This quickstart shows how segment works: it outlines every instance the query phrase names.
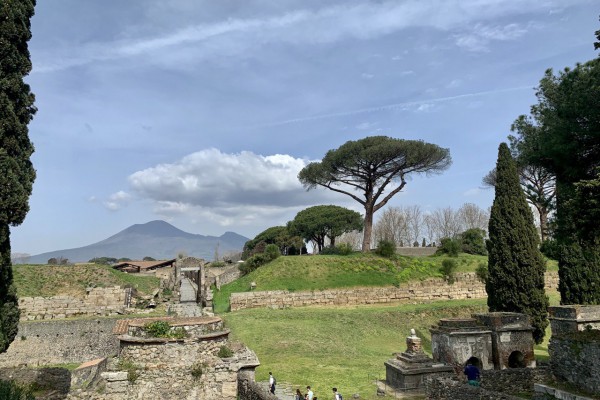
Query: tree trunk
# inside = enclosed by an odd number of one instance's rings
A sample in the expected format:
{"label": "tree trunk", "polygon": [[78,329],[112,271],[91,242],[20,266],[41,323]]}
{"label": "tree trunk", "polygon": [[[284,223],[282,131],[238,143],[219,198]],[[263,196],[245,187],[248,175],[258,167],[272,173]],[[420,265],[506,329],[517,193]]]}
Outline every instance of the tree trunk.
{"label": "tree trunk", "polygon": [[364,231],[362,247],[362,252],[365,253],[370,252],[371,248],[371,241],[373,221],[373,207],[371,206],[365,205],[365,210]]}
{"label": "tree trunk", "polygon": [[548,233],[548,212],[546,208],[543,208],[538,210],[539,214],[540,224],[540,236],[541,242],[543,242],[547,239]]}

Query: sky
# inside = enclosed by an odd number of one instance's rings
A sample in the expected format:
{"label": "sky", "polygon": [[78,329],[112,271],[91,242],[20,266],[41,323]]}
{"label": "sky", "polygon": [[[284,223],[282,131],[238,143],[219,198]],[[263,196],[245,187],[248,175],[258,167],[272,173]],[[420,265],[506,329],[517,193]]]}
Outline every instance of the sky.
{"label": "sky", "polygon": [[218,236],[230,230],[251,238],[268,227],[287,223],[301,210],[318,204],[334,204],[362,211],[352,198],[323,189],[305,190],[297,179],[299,170],[348,141],[376,135],[430,142],[449,149],[454,163],[441,175],[412,176],[403,191],[390,200],[389,206],[420,205],[425,212],[472,203],[487,209],[493,202],[493,190],[481,189],[481,179],[495,164],[498,146],[510,133],[511,123],[536,103],[535,88],[547,68],[559,70],[596,57],[593,47],[600,11],[597,0],[384,0],[372,1],[242,0],[38,0],[29,45],[34,70],[26,79],[35,94],[38,111],[29,127],[35,150],[32,160],[37,171],[28,217],[22,225],[11,229],[12,251],[32,254],[84,246],[104,239],[131,225],[162,219],[189,233]]}

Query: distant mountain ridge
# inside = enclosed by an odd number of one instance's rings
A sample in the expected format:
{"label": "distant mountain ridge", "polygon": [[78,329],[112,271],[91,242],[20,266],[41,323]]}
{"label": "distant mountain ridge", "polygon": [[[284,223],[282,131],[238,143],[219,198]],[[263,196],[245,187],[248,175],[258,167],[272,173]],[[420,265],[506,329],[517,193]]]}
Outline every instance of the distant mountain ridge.
{"label": "distant mountain ridge", "polygon": [[26,263],[39,264],[45,264],[51,258],[65,257],[71,262],[85,262],[96,257],[108,257],[138,259],[148,256],[157,259],[167,259],[174,258],[180,253],[208,260],[213,260],[217,246],[220,255],[234,251],[241,251],[248,238],[233,232],[227,232],[219,237],[188,233],[162,220],[156,220],[143,224],[135,224],[99,242],[83,247],[53,251],[31,256]]}

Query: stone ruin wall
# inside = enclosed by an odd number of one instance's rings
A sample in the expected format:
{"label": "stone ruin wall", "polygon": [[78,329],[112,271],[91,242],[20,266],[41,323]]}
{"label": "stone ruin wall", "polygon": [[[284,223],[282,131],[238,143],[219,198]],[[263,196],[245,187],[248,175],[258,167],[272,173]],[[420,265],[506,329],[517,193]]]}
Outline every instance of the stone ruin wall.
{"label": "stone ruin wall", "polygon": [[35,297],[23,297],[19,298],[19,308],[21,312],[20,319],[29,321],[34,320],[60,319],[81,316],[105,316],[118,314],[122,314],[126,308],[125,304],[127,294],[125,289],[118,286],[103,288],[91,288],[83,298],[79,298],[71,296]]}
{"label": "stone ruin wall", "polygon": [[494,399],[514,400],[523,399],[515,396],[527,393],[533,393],[534,384],[548,380],[551,374],[549,368],[519,368],[517,369],[491,370],[485,370],[481,371],[481,387],[476,387],[467,385],[464,380],[460,380],[453,374],[449,374],[443,377],[434,377],[425,381],[425,386],[428,400],[462,400],[483,399],[496,400]]}
{"label": "stone ruin wall", "polygon": [[76,363],[81,363],[95,358],[108,357],[118,354],[119,348],[119,341],[112,333],[116,319],[105,319],[71,320],[36,321],[22,322],[19,325],[17,336],[5,353],[0,354],[0,367],[28,366],[32,367],[57,364]]}
{"label": "stone ruin wall", "polygon": [[550,308],[550,315],[552,330],[552,335],[548,348],[550,356],[550,366],[554,375],[558,378],[566,381],[589,393],[600,393],[600,306],[560,306]]}
{"label": "stone ruin wall", "polygon": [[247,372],[240,372],[238,375],[238,394],[240,400],[278,400],[278,397],[270,393],[267,389],[265,385],[260,385],[256,383],[254,377],[254,373],[249,371]]}
{"label": "stone ruin wall", "polygon": [[[277,291],[256,291],[240,293],[233,293],[230,297],[231,311],[252,308],[281,308],[307,306],[357,305],[408,302],[421,302],[450,299],[486,298],[485,285],[478,280],[475,273],[458,273],[454,284],[449,284],[441,278],[430,278],[420,282],[411,282],[398,287],[378,287],[292,292],[283,290]],[[545,276],[546,290],[558,290],[558,272],[548,272]]]}

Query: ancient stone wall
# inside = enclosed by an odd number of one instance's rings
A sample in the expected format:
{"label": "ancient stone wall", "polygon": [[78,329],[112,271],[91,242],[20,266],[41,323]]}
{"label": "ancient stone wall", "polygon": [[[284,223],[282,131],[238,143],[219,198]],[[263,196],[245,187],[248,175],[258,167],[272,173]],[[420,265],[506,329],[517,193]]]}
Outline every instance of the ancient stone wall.
{"label": "ancient stone wall", "polygon": [[253,373],[240,372],[238,376],[238,395],[240,400],[277,400],[278,397],[269,393],[266,387],[262,386],[255,382]]}
{"label": "ancient stone wall", "polygon": [[436,247],[397,247],[396,250],[397,254],[405,256],[429,256],[435,254],[438,248]]}
{"label": "ancient stone wall", "polygon": [[71,374],[67,369],[61,368],[41,368],[37,369],[25,368],[0,368],[0,380],[13,380],[18,383],[24,385],[34,385],[37,391],[51,392],[55,394],[54,398],[64,398],[69,391],[71,382]]}
{"label": "ancient stone wall", "polygon": [[[283,290],[277,291],[258,291],[239,293],[233,293],[230,297],[231,311],[249,308],[279,308],[309,306],[354,305],[405,302],[420,302],[450,299],[484,298],[487,296],[484,285],[478,279],[474,273],[458,273],[454,284],[449,284],[441,278],[432,278],[419,282],[411,282],[397,287],[375,287],[293,292]],[[556,290],[558,286],[558,273],[549,271],[546,275],[546,290]]]}
{"label": "ancient stone wall", "polygon": [[600,393],[600,330],[590,330],[570,333],[566,333],[561,335],[553,335],[550,341],[549,348],[551,369],[553,373],[557,378],[565,380],[590,393]]}
{"label": "ancient stone wall", "polygon": [[489,400],[521,400],[521,397],[516,397],[506,393],[498,392],[481,387],[474,387],[450,377],[438,377],[425,380],[425,390],[427,395],[427,399],[432,400],[470,400],[474,399]]}
{"label": "ancient stone wall", "polygon": [[239,269],[239,265],[235,264],[222,267],[212,267],[207,269],[207,275],[210,285],[216,285],[218,289],[222,285],[230,283],[237,279],[241,276],[241,272]]}
{"label": "ancient stone wall", "polygon": [[21,320],[39,320],[58,319],[79,316],[94,316],[99,315],[103,316],[119,314],[124,312],[125,308],[126,294],[126,290],[118,286],[105,288],[93,288],[89,290],[85,297],[81,298],[70,296],[36,297],[25,297],[19,298],[19,306],[21,313]]}
{"label": "ancient stone wall", "polygon": [[33,366],[72,363],[79,363],[98,358],[117,355],[119,348],[119,341],[112,333],[116,319],[104,319],[35,321],[20,323],[16,338],[5,353],[0,354],[0,367],[10,367],[22,365]]}

